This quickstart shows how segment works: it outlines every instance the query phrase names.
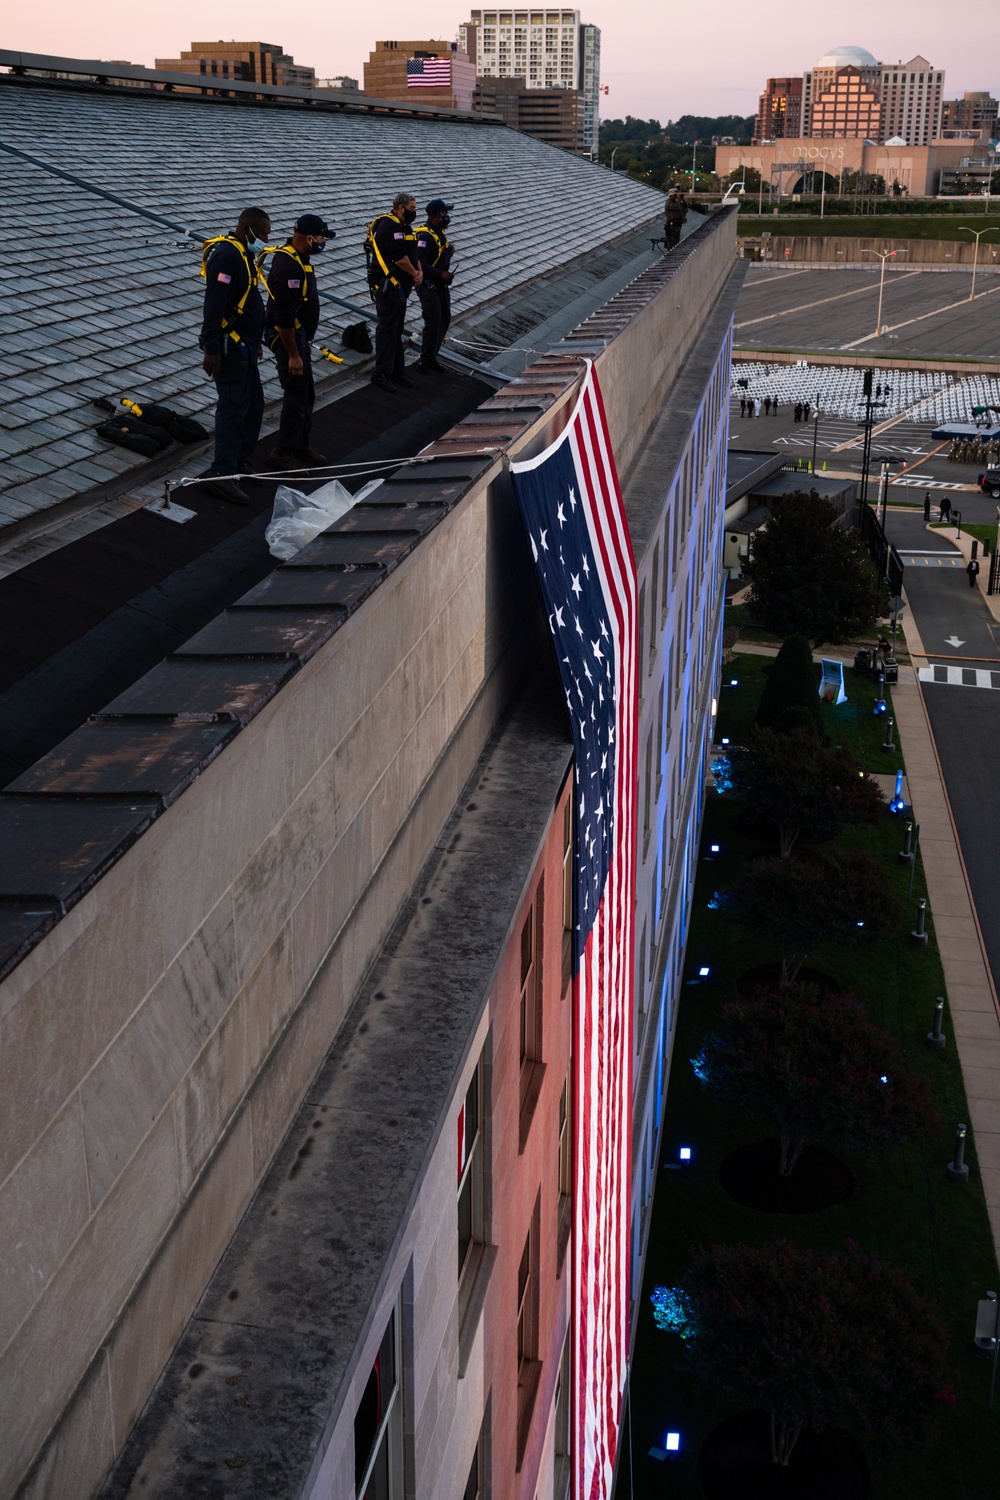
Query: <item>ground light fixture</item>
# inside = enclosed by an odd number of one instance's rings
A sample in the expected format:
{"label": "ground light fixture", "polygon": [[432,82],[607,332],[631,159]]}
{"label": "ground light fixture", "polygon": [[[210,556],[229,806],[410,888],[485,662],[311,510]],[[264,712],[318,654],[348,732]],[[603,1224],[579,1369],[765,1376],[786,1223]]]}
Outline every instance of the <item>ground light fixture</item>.
{"label": "ground light fixture", "polygon": [[889,812],[896,814],[902,813],[907,808],[903,796],[903,770],[898,770],[896,774],[896,783],[894,795],[889,804]]}
{"label": "ground light fixture", "polygon": [[692,1148],[685,1146],[679,1148],[678,1155],[680,1162],[690,1162],[692,1159]]}
{"label": "ground light fixture", "polygon": [[710,969],[709,966],[701,966],[698,971],[699,977],[704,978],[708,977],[710,973]]}
{"label": "ground light fixture", "polygon": [[648,1450],[648,1456],[658,1461],[670,1460],[678,1458],[681,1450],[681,1434],[676,1431],[669,1431],[664,1435],[663,1446],[654,1446]]}

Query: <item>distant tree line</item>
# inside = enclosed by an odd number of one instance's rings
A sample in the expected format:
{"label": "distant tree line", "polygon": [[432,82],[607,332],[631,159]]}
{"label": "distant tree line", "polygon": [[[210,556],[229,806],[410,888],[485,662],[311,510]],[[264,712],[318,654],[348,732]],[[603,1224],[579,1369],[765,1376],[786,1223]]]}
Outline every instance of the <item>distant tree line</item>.
{"label": "distant tree line", "polygon": [[[714,171],[714,152],[711,145],[712,136],[730,136],[739,143],[751,140],[754,117],[729,116],[707,117],[686,115],[662,125],[659,120],[634,117],[601,121],[598,156],[603,164],[610,166],[614,155],[614,169],[664,190],[675,184],[689,191],[716,191],[718,186]],[[698,145],[695,162],[695,141]]]}

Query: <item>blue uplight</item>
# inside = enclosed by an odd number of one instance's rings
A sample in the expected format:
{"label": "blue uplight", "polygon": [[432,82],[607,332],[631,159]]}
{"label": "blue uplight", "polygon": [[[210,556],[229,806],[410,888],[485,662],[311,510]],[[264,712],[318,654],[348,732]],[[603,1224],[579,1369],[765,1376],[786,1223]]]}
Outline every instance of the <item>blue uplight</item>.
{"label": "blue uplight", "polygon": [[880,1082],[883,1084],[887,1084],[889,1080],[887,1075],[880,1075]]}
{"label": "blue uplight", "polygon": [[710,851],[712,854],[716,854],[720,853],[720,845],[716,844],[712,844],[710,847]]}
{"label": "blue uplight", "polygon": [[704,1052],[700,1052],[690,1059],[696,1079],[702,1083],[707,1083],[709,1076],[708,1067],[705,1059]]}
{"label": "blue uplight", "polygon": [[686,1293],[680,1288],[670,1288],[663,1286],[656,1286],[653,1291],[650,1299],[653,1304],[655,1325],[660,1329],[677,1333],[682,1339],[686,1339],[695,1333],[692,1303]]}
{"label": "blue uplight", "polygon": [[686,1162],[692,1160],[692,1148],[683,1146],[679,1148],[679,1161]]}
{"label": "blue uplight", "polygon": [[710,968],[707,966],[703,966],[698,969],[699,977],[704,978],[709,976],[710,972]]}
{"label": "blue uplight", "polygon": [[681,1442],[680,1434],[676,1432],[667,1432],[665,1439],[665,1448],[668,1453],[673,1452],[677,1452],[680,1450]]}

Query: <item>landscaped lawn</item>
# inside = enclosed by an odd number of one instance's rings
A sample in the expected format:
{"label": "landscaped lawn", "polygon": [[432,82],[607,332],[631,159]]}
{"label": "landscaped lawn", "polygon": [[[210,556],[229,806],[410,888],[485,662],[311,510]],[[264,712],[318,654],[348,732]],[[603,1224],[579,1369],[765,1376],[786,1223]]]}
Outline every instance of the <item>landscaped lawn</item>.
{"label": "landscaped lawn", "polygon": [[[813,1214],[773,1215],[738,1206],[718,1185],[719,1164],[733,1147],[775,1135],[774,1122],[727,1118],[712,1106],[690,1063],[742,970],[778,956],[763,943],[739,932],[723,911],[709,907],[712,894],[732,881],[745,857],[761,845],[738,832],[739,803],[709,792],[702,848],[720,844],[720,856],[700,859],[666,1108],[663,1153],[658,1168],[645,1282],[636,1304],[639,1329],[632,1375],[632,1421],[622,1440],[632,1450],[632,1492],[623,1473],[617,1492],[621,1497],[700,1497],[696,1460],[699,1445],[720,1421],[740,1409],[697,1387],[685,1371],[683,1345],[674,1335],[655,1329],[649,1297],[654,1285],[676,1286],[685,1272],[692,1244],[760,1243],[787,1236],[806,1248],[834,1250],[849,1237],[902,1269],[938,1311],[951,1336],[956,1404],[942,1407],[937,1433],[922,1452],[881,1452],[867,1443],[874,1500],[993,1500],[1000,1488],[1000,1409],[988,1412],[989,1365],[971,1347],[977,1300],[999,1280],[971,1135],[965,1152],[972,1171],[969,1186],[955,1186],[946,1176],[957,1122],[968,1117],[958,1058],[946,1013],[947,1048],[935,1053],[924,1043],[944,981],[934,942],[919,950],[907,941],[917,898],[925,893],[919,864],[909,901],[910,870],[898,862],[903,820],[887,815],[879,826],[850,829],[838,840],[842,846],[868,849],[883,865],[886,881],[907,903],[907,917],[896,939],[870,947],[818,950],[808,962],[853,989],[865,1002],[870,1017],[898,1037],[910,1067],[930,1079],[942,1128],[928,1143],[868,1161],[847,1158],[860,1188],[851,1202]],[[899,756],[881,751],[885,723],[873,716],[874,683],[846,673],[849,703],[823,709],[831,742],[851,745],[868,770],[895,770]],[[722,676],[739,684],[721,690],[718,733],[738,742],[752,721],[768,658],[740,655]],[[682,1436],[680,1457],[663,1462],[648,1457],[650,1447],[662,1447],[667,1429]],[[693,1166],[671,1171],[681,1144],[693,1148]],[[711,967],[707,981],[695,978],[703,965]]]}

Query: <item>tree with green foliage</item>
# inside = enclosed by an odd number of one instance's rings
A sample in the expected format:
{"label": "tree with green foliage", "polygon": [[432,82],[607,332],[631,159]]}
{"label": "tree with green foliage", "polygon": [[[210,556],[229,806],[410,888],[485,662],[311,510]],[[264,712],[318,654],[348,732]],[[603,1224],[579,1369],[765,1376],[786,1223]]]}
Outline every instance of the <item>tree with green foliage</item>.
{"label": "tree with green foliage", "polygon": [[790,635],[784,641],[773,664],[767,672],[763,690],[754,723],[761,727],[774,728],[782,712],[790,706],[799,705],[807,709],[817,732],[822,733],[822,715],[819,697],[816,670],[808,640],[803,635]]}
{"label": "tree with green foliage", "polygon": [[746,863],[720,904],[732,918],[752,935],[772,941],[781,952],[781,983],[793,981],[810,955],[825,942],[847,947],[889,936],[902,923],[903,907],[887,882],[883,869],[868,855],[860,851],[835,850],[806,860],[772,857]]}
{"label": "tree with green foliage", "polygon": [[771,1461],[787,1467],[801,1430],[843,1426],[879,1446],[911,1446],[926,1438],[936,1412],[955,1401],[949,1382],[947,1334],[933,1307],[918,1294],[902,1273],[848,1240],[842,1250],[818,1253],[783,1240],[765,1245],[722,1245],[694,1249],[691,1266],[680,1287],[655,1287],[651,1297],[656,1325],[683,1338],[690,1367],[718,1398],[771,1412]]}
{"label": "tree with green foliage", "polygon": [[823,995],[814,986],[793,985],[757,989],[749,998],[730,1001],[722,1009],[718,1025],[694,1061],[698,1077],[707,1084],[720,1107],[737,1115],[774,1121],[780,1140],[779,1173],[789,1177],[809,1143],[871,1154],[928,1136],[940,1123],[930,1099],[928,1081],[906,1068],[899,1048],[888,1033],[868,1020],[860,1003],[853,995]]}
{"label": "tree with green foliage", "polygon": [[757,623],[783,637],[798,634],[818,643],[848,641],[870,628],[877,618],[879,594],[877,574],[856,528],[842,525],[835,507],[813,491],[808,494],[801,492],[774,501],[770,520],[753,534],[750,555],[743,568],[751,586],[747,602],[748,614]]}
{"label": "tree with green foliage", "polygon": [[784,731],[756,728],[749,731],[745,744],[730,750],[729,779],[731,789],[742,797],[751,818],[778,829],[780,858],[787,858],[802,831],[807,829],[819,837],[833,836],[846,826],[878,823],[886,809],[885,798],[876,783],[859,770],[849,750],[826,746],[811,730]]}

